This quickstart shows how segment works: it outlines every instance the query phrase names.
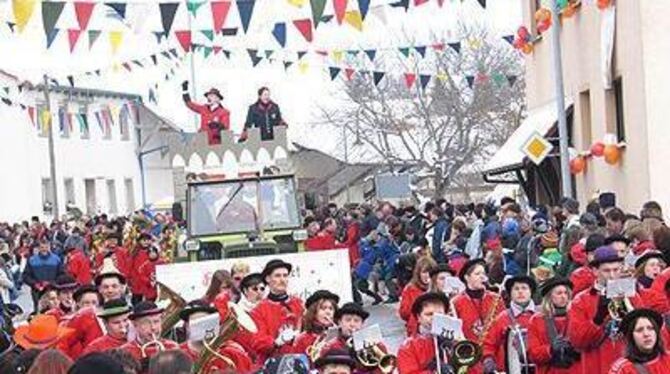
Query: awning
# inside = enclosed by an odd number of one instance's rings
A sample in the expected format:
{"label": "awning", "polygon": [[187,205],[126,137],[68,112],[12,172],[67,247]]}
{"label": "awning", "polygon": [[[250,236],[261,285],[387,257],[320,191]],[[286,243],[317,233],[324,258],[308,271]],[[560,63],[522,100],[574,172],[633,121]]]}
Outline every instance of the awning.
{"label": "awning", "polygon": [[[523,145],[535,131],[545,136],[548,134],[557,122],[557,112],[556,103],[553,101],[549,103],[529,111],[527,117],[523,122],[503,145],[488,162],[483,169],[482,173],[486,176],[496,175],[520,169],[524,164],[526,156],[521,149]],[[566,112],[573,104],[571,99],[566,98],[565,102]]]}

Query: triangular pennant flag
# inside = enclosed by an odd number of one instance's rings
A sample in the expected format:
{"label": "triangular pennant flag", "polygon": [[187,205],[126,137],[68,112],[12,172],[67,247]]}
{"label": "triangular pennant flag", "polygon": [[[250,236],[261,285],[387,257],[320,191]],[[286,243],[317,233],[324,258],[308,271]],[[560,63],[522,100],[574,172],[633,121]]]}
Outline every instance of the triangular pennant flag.
{"label": "triangular pennant flag", "polygon": [[208,46],[205,46],[203,50],[203,54],[204,58],[208,58],[211,53],[213,52],[213,48]]}
{"label": "triangular pennant flag", "polygon": [[221,52],[222,47],[220,46],[213,46],[213,51],[215,55]]}
{"label": "triangular pennant flag", "polygon": [[311,43],[313,41],[312,26],[312,20],[308,19],[303,19],[299,20],[294,20],[293,23],[294,25],[302,35],[305,39],[307,41]]}
{"label": "triangular pennant flag", "polygon": [[94,71],[97,76],[101,76],[101,73],[100,69],[97,69]]}
{"label": "triangular pennant flag", "polygon": [[141,61],[137,60],[133,60],[132,62],[139,67],[144,68],[144,64]]}
{"label": "triangular pennant flag", "polygon": [[62,133],[67,124],[66,123],[65,109],[63,107],[59,107],[58,109],[59,125],[59,129]]}
{"label": "triangular pennant flag", "polygon": [[[64,8],[65,3],[61,1],[51,1],[47,2],[42,2],[42,17],[44,30],[47,36],[51,34],[54,29],[57,22]],[[50,45],[49,41],[47,44]]]}
{"label": "triangular pennant flag", "polygon": [[506,77],[508,82],[510,86],[512,88],[517,80],[517,76],[511,75],[509,75]]}
{"label": "triangular pennant flag", "polygon": [[376,87],[379,83],[384,78],[385,74],[384,72],[376,71],[374,72],[373,73],[373,81]]}
{"label": "triangular pennant flag", "polygon": [[351,68],[345,68],[345,75],[348,81],[350,81],[352,79],[355,72],[355,70]]}
{"label": "triangular pennant flag", "polygon": [[305,4],[307,0],[287,0],[287,1],[289,4],[294,6],[300,8],[305,5]]}
{"label": "triangular pennant flag", "polygon": [[298,60],[302,59],[302,57],[304,57],[307,53],[307,51],[298,51],[297,54]]}
{"label": "triangular pennant flag", "polygon": [[233,36],[237,35],[238,29],[239,28],[235,27],[233,28],[223,28],[221,31],[221,35],[224,36]]}
{"label": "triangular pennant flag", "polygon": [[210,30],[212,29],[208,30],[200,30],[203,35],[210,41],[213,41],[214,39],[214,30]]}
{"label": "triangular pennant flag", "polygon": [[363,30],[363,19],[360,12],[358,11],[352,10],[354,11],[347,11],[345,15],[345,21],[350,25],[356,29],[356,30],[361,31]]}
{"label": "triangular pennant flag", "polygon": [[444,43],[437,43],[432,45],[432,48],[437,51],[442,51],[446,48],[445,47]]}
{"label": "triangular pennant flag", "polygon": [[288,69],[291,65],[292,67],[293,61],[284,61],[284,66],[285,70],[289,70]]}
{"label": "triangular pennant flag", "polygon": [[111,48],[112,54],[115,54],[120,46],[122,42],[123,38],[123,32],[121,31],[110,31],[108,37],[109,35],[109,40]]}
{"label": "triangular pennant flag", "polygon": [[14,18],[17,28],[18,26],[19,33],[22,33],[25,27],[29,21],[32,15],[36,1],[34,0],[27,0],[23,1],[13,0],[12,3]]}
{"label": "triangular pennant flag", "polygon": [[499,86],[506,82],[506,77],[502,74],[498,72],[494,72],[491,76],[492,80]]}
{"label": "triangular pennant flag", "polygon": [[322,15],[320,22],[323,23],[328,23],[335,17],[332,15],[324,15],[323,17]]}
{"label": "triangular pennant flag", "polygon": [[66,77],[71,87],[74,87],[75,83],[74,85],[74,77],[71,75],[69,75]]}
{"label": "triangular pennant flag", "polygon": [[454,43],[448,43],[448,46],[453,49],[456,53],[460,53],[461,48],[461,44],[460,42],[456,42]]}
{"label": "triangular pennant flag", "polygon": [[122,66],[129,72],[132,72],[132,69],[129,63],[128,62],[124,62],[123,64],[122,62]]}
{"label": "triangular pennant flag", "polygon": [[34,127],[36,126],[35,119],[35,107],[28,107],[28,114],[30,119],[33,126]]}
{"label": "triangular pennant flag", "polygon": [[247,49],[247,51],[252,62],[252,66],[254,67],[258,65],[262,59],[262,57],[259,57],[258,54],[258,50],[254,49]]}
{"label": "triangular pennant flag", "polygon": [[154,31],[153,33],[156,38],[158,44],[160,44],[163,38],[167,38],[167,33],[166,35],[164,31]]}
{"label": "triangular pennant flag", "polygon": [[274,51],[272,50],[266,50],[265,53],[266,59],[270,59],[270,58],[272,55]]}
{"label": "triangular pennant flag", "polygon": [[177,49],[176,48],[172,48],[167,51],[175,58],[178,58],[179,57],[177,51]]}
{"label": "triangular pennant flag", "polygon": [[416,80],[416,74],[412,73],[405,73],[404,75],[405,83],[408,89],[410,89],[414,84]]}
{"label": "triangular pennant flag", "polygon": [[428,2],[430,0],[415,0],[414,3],[415,6],[419,6],[424,4]]}
{"label": "triangular pennant flag", "polygon": [[45,131],[46,130],[50,127],[52,118],[51,117],[51,113],[46,109],[44,109],[40,114],[40,118],[42,127]]}
{"label": "triangular pennant flag", "polygon": [[50,48],[51,45],[57,36],[60,29],[54,28],[47,34],[47,49]]}
{"label": "triangular pennant flag", "polygon": [[68,126],[71,133],[73,130],[73,115],[71,112],[67,112],[66,114]]}
{"label": "triangular pennant flag", "polygon": [[76,116],[79,122],[80,128],[80,132],[87,132],[89,131],[89,127],[88,123],[87,114],[85,113],[80,113]]}
{"label": "triangular pennant flag", "polygon": [[486,7],[487,1],[485,0],[477,0],[478,2],[482,7],[482,8],[486,9]]}
{"label": "triangular pennant flag", "polygon": [[175,35],[180,45],[183,49],[185,52],[189,52],[191,49],[191,31],[189,30],[182,30],[178,31],[175,31]]}
{"label": "triangular pennant flag", "polygon": [[152,54],[150,57],[154,65],[157,65],[157,56],[156,54]]}
{"label": "triangular pennant flag", "polygon": [[409,48],[407,47],[403,47],[399,48],[400,53],[404,55],[405,57],[409,57]]}
{"label": "triangular pennant flag", "polygon": [[187,4],[187,8],[194,18],[196,17],[197,10],[206,2],[204,1],[194,1],[188,0],[186,4]]}
{"label": "triangular pennant flag", "polygon": [[87,27],[93,10],[96,3],[90,2],[74,1],[74,7],[77,21],[79,26],[79,30],[85,30]]}
{"label": "triangular pennant flag", "polygon": [[180,3],[159,3],[161,18],[164,34],[168,35],[170,31],[174,21],[174,19]]}
{"label": "triangular pennant flag", "polygon": [[312,13],[312,18],[314,25],[315,29],[317,27],[320,22],[325,10],[326,0],[310,0],[310,2]]}
{"label": "triangular pennant flag", "polygon": [[101,32],[100,30],[90,30],[88,31],[89,43],[89,50],[92,49],[93,46],[95,42],[98,38],[100,36]]}
{"label": "triangular pennant flag", "polygon": [[332,52],[332,56],[333,60],[337,63],[341,62],[341,61],[343,57],[343,51],[339,50],[337,50]]}
{"label": "triangular pennant flag", "polygon": [[426,52],[426,46],[417,46],[416,48],[415,46],[415,51],[423,58],[425,58]]}
{"label": "triangular pennant flag", "polygon": [[280,45],[283,47],[287,46],[286,45],[286,24],[283,22],[280,22],[276,23],[273,29],[272,34]]}
{"label": "triangular pennant flag", "polygon": [[[150,87],[148,97],[149,102],[157,103],[157,101],[155,93],[152,87],[151,89]],[[96,112],[96,116],[97,118],[97,114]]]}
{"label": "triangular pennant flag", "polygon": [[502,37],[505,41],[511,45],[515,44],[514,43],[514,35],[506,35]]}
{"label": "triangular pennant flag", "polygon": [[361,15],[362,19],[365,19],[369,10],[371,0],[358,0],[358,5],[359,11]]}
{"label": "triangular pennant flag", "polygon": [[81,32],[81,30],[77,29],[68,29],[68,38],[70,50],[71,54],[72,53],[80,36]]}
{"label": "triangular pennant flag", "polygon": [[222,29],[225,22],[231,5],[230,1],[215,1],[211,3],[211,8],[213,20],[213,28],[217,33]]}
{"label": "triangular pennant flag", "polygon": [[237,5],[243,29],[246,34],[248,30],[251,19],[255,3],[256,0],[237,0]]}
{"label": "triangular pennant flag", "polygon": [[473,76],[465,76],[466,80],[469,87],[469,88],[473,88],[474,83],[475,79],[475,77]]}
{"label": "triangular pennant flag", "polygon": [[341,70],[341,68],[337,67],[329,67],[329,70],[331,81],[336,79],[339,74]]}
{"label": "triangular pennant flag", "polygon": [[126,13],[126,3],[118,2],[107,2],[109,3],[105,3],[105,5],[113,9],[115,12],[122,20],[125,19]]}
{"label": "triangular pennant flag", "polygon": [[392,7],[400,8],[404,8],[405,11],[407,11],[409,7],[409,0],[398,0],[398,1],[388,4]]}
{"label": "triangular pennant flag", "polygon": [[6,23],[9,28],[12,34],[13,33],[14,33],[15,28],[16,24],[16,23],[8,21]]}
{"label": "triangular pennant flag", "polygon": [[348,0],[333,0],[333,6],[336,19],[338,23],[338,24],[342,24],[345,14],[348,2]]}
{"label": "triangular pennant flag", "polygon": [[10,90],[10,87],[8,86],[4,87],[3,86],[3,90],[4,90],[6,94],[9,94]]}
{"label": "triangular pennant flag", "polygon": [[298,69],[301,74],[306,74],[309,69],[309,63],[305,61],[300,61],[298,64]]}
{"label": "triangular pennant flag", "polygon": [[430,81],[432,77],[431,75],[423,74],[422,73],[419,77],[420,84],[422,89],[425,90]]}
{"label": "triangular pennant flag", "polygon": [[370,50],[366,50],[364,51],[372,63],[374,61],[376,54],[376,50],[372,49]]}
{"label": "triangular pennant flag", "polygon": [[163,56],[167,59],[170,60],[172,59],[171,55],[167,52],[169,51],[162,51],[161,54]]}
{"label": "triangular pennant flag", "polygon": [[319,55],[323,57],[327,57],[328,55],[328,51],[324,50],[316,50],[315,52]]}
{"label": "triangular pennant flag", "polygon": [[358,50],[348,50],[347,53],[349,56],[354,57],[359,56],[357,55],[361,52]]}

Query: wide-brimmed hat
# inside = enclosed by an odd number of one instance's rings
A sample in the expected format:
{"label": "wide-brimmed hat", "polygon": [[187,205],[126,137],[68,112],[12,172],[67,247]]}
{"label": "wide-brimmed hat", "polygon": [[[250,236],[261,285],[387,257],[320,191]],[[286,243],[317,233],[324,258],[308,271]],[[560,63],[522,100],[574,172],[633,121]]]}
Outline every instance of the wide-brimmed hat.
{"label": "wide-brimmed hat", "polygon": [[585,249],[586,253],[595,251],[598,248],[605,245],[605,239],[604,235],[596,233],[588,236],[585,243]]}
{"label": "wide-brimmed hat", "polygon": [[650,309],[643,308],[639,308],[632,311],[626,314],[623,318],[621,322],[621,330],[626,334],[628,334],[630,330],[634,328],[636,322],[639,318],[644,317],[654,322],[659,329],[663,326],[663,319],[662,315],[655,311]]}
{"label": "wide-brimmed hat", "polygon": [[541,284],[540,289],[540,293],[542,297],[545,297],[550,291],[556,287],[561,286],[565,286],[573,290],[573,285],[571,281],[567,278],[559,277],[554,277],[547,280]]}
{"label": "wide-brimmed hat", "polygon": [[610,246],[602,246],[595,250],[593,259],[590,264],[593,267],[597,267],[603,264],[610,263],[619,262],[623,262],[623,260],[618,254],[616,250]]}
{"label": "wide-brimmed hat", "polygon": [[607,246],[611,245],[612,243],[619,242],[626,243],[624,244],[629,245],[631,244],[631,240],[626,237],[622,235],[612,235],[604,239],[604,245]]}
{"label": "wide-brimmed hat", "polygon": [[17,344],[25,349],[29,349],[33,348],[40,349],[46,349],[54,346],[61,340],[71,334],[74,330],[59,325],[57,317],[49,315],[37,315],[26,325],[19,326],[14,333],[14,340]]}
{"label": "wide-brimmed hat", "polygon": [[340,297],[337,295],[327,290],[318,290],[308,297],[305,302],[305,309],[308,309],[312,305],[320,300],[332,300],[335,306],[339,303]]}
{"label": "wide-brimmed hat", "polygon": [[113,259],[108,257],[103,260],[103,264],[98,275],[94,279],[95,286],[99,286],[103,279],[114,277],[118,278],[121,283],[124,284],[126,283],[126,279],[124,275],[118,270],[114,264]]}
{"label": "wide-brimmed hat", "polygon": [[59,291],[72,290],[76,289],[80,286],[73,277],[68,274],[64,274],[57,277],[53,285],[56,290]]}
{"label": "wide-brimmed hat", "polygon": [[97,314],[97,316],[103,319],[107,319],[129,313],[131,313],[132,309],[126,302],[124,299],[114,299],[108,301],[104,303],[102,307],[102,311]]}
{"label": "wide-brimmed hat", "polygon": [[412,315],[416,316],[420,314],[425,304],[430,302],[435,303],[440,303],[444,305],[446,312],[449,308],[449,299],[444,293],[440,292],[426,292],[417,297],[412,305],[411,309]]}
{"label": "wide-brimmed hat", "polygon": [[261,274],[264,281],[267,276],[268,276],[275,270],[281,268],[285,268],[290,273],[292,270],[292,265],[280,259],[274,259],[267,262]]}
{"label": "wide-brimmed hat", "polygon": [[163,313],[164,309],[158,307],[155,303],[148,301],[143,301],[138,303],[133,307],[132,312],[129,317],[132,321],[143,317],[155,315]]}
{"label": "wide-brimmed hat", "polygon": [[363,309],[360,305],[350,302],[345,304],[335,312],[334,318],[336,322],[340,320],[344,315],[356,315],[360,317],[365,321],[369,317],[369,313]]}
{"label": "wide-brimmed hat", "polygon": [[637,258],[635,262],[635,266],[636,268],[642,265],[647,261],[653,258],[657,258],[657,259],[665,261],[665,259],[663,253],[657,250],[651,249],[644,252]]}
{"label": "wide-brimmed hat", "polygon": [[529,286],[531,290],[531,294],[535,293],[537,286],[537,282],[531,277],[527,275],[519,275],[508,278],[505,282],[504,287],[508,295],[511,295],[511,291],[514,285],[518,283],[525,284]]}
{"label": "wide-brimmed hat", "polygon": [[204,301],[200,299],[196,299],[188,303],[186,307],[179,312],[179,318],[183,321],[187,322],[189,320],[190,316],[196,313],[205,313],[210,314],[217,313],[217,309],[211,306]]}
{"label": "wide-brimmed hat", "polygon": [[257,284],[259,284],[263,282],[263,276],[259,273],[250,273],[243,277],[241,281],[240,282],[240,289],[243,290]]}
{"label": "wide-brimmed hat", "polygon": [[98,292],[97,288],[93,285],[88,284],[86,285],[80,286],[73,294],[73,298],[77,303],[85,293],[93,293],[98,294]]}
{"label": "wide-brimmed hat", "polygon": [[540,239],[542,247],[547,248],[553,248],[557,247],[559,242],[559,238],[557,234],[552,231],[550,231],[543,234]]}
{"label": "wide-brimmed hat", "polygon": [[210,95],[214,95],[218,96],[220,100],[223,100],[224,97],[223,96],[218,89],[214,88],[210,88],[207,92],[204,93],[205,98],[206,97]]}
{"label": "wide-brimmed hat", "polygon": [[479,258],[477,259],[473,259],[466,262],[461,269],[459,273],[459,278],[462,282],[466,283],[465,279],[465,275],[475,266],[480,265],[484,266],[485,270],[487,267],[486,262],[483,258]]}
{"label": "wide-brimmed hat", "polygon": [[356,361],[352,358],[350,353],[346,350],[342,349],[331,349],[326,352],[323,356],[319,358],[314,362],[314,366],[318,369],[320,369],[327,365],[346,365],[352,369],[356,367]]}
{"label": "wide-brimmed hat", "polygon": [[444,272],[448,273],[452,276],[456,276],[456,273],[449,265],[445,264],[438,264],[438,265],[430,269],[429,273],[431,277]]}

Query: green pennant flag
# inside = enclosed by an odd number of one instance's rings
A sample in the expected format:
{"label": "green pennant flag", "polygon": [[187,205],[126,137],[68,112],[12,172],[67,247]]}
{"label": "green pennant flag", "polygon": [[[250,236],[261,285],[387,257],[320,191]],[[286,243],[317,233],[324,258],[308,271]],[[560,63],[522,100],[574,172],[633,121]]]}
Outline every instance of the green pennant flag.
{"label": "green pennant flag", "polygon": [[326,0],[310,0],[311,10],[312,8],[312,14],[314,26],[316,28],[321,21],[325,10]]}
{"label": "green pennant flag", "polygon": [[59,1],[51,1],[47,2],[42,2],[42,15],[44,30],[46,35],[49,36],[51,35],[62,12],[65,4],[65,2]]}
{"label": "green pennant flag", "polygon": [[200,30],[201,32],[208,40],[213,41],[214,39],[214,31],[210,29],[208,30]]}
{"label": "green pennant flag", "polygon": [[206,46],[204,47],[203,48],[203,52],[204,58],[208,58],[211,53],[212,53],[213,49],[212,47]]}
{"label": "green pennant flag", "polygon": [[195,1],[188,1],[187,3],[187,7],[188,11],[192,14],[193,17],[196,17],[196,14],[199,8],[204,4],[205,4],[205,1],[199,1],[201,2]]}
{"label": "green pennant flag", "polygon": [[4,90],[6,94],[9,94],[10,88],[9,86],[5,86],[7,87],[3,87],[3,91]]}
{"label": "green pennant flag", "polygon": [[95,42],[99,37],[101,33],[101,31],[99,30],[90,30],[88,31],[89,43],[89,50],[92,49],[93,46]]}
{"label": "green pennant flag", "polygon": [[409,53],[410,49],[407,47],[403,47],[405,48],[399,48],[399,50],[405,57],[409,57]]}
{"label": "green pennant flag", "polygon": [[498,72],[494,72],[492,75],[492,80],[499,86],[500,86],[506,82],[506,77],[502,74]]}

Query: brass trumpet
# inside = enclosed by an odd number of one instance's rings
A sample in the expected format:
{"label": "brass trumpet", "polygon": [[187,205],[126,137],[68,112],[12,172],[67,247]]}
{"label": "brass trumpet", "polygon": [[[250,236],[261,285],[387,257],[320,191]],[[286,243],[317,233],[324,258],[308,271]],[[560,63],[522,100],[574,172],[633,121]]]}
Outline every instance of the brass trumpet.
{"label": "brass trumpet", "polygon": [[368,345],[363,349],[356,352],[356,359],[363,367],[371,369],[378,368],[383,373],[391,373],[397,368],[397,357],[394,355],[386,353],[381,349],[378,343]]}
{"label": "brass trumpet", "polygon": [[[140,346],[141,354],[141,358],[146,359],[144,358],[149,358],[155,354],[160,352],[165,351],[165,347],[163,343],[159,340],[157,338],[155,335],[152,335],[152,340],[149,341]],[[153,347],[156,347],[156,351],[154,353],[150,354],[149,349]]]}
{"label": "brass trumpet", "polygon": [[482,352],[481,347],[475,343],[469,340],[461,340],[454,344],[451,350],[451,355],[449,356],[449,360],[457,369],[459,373],[464,369],[463,372],[467,371],[467,369],[477,364],[481,360]]}

